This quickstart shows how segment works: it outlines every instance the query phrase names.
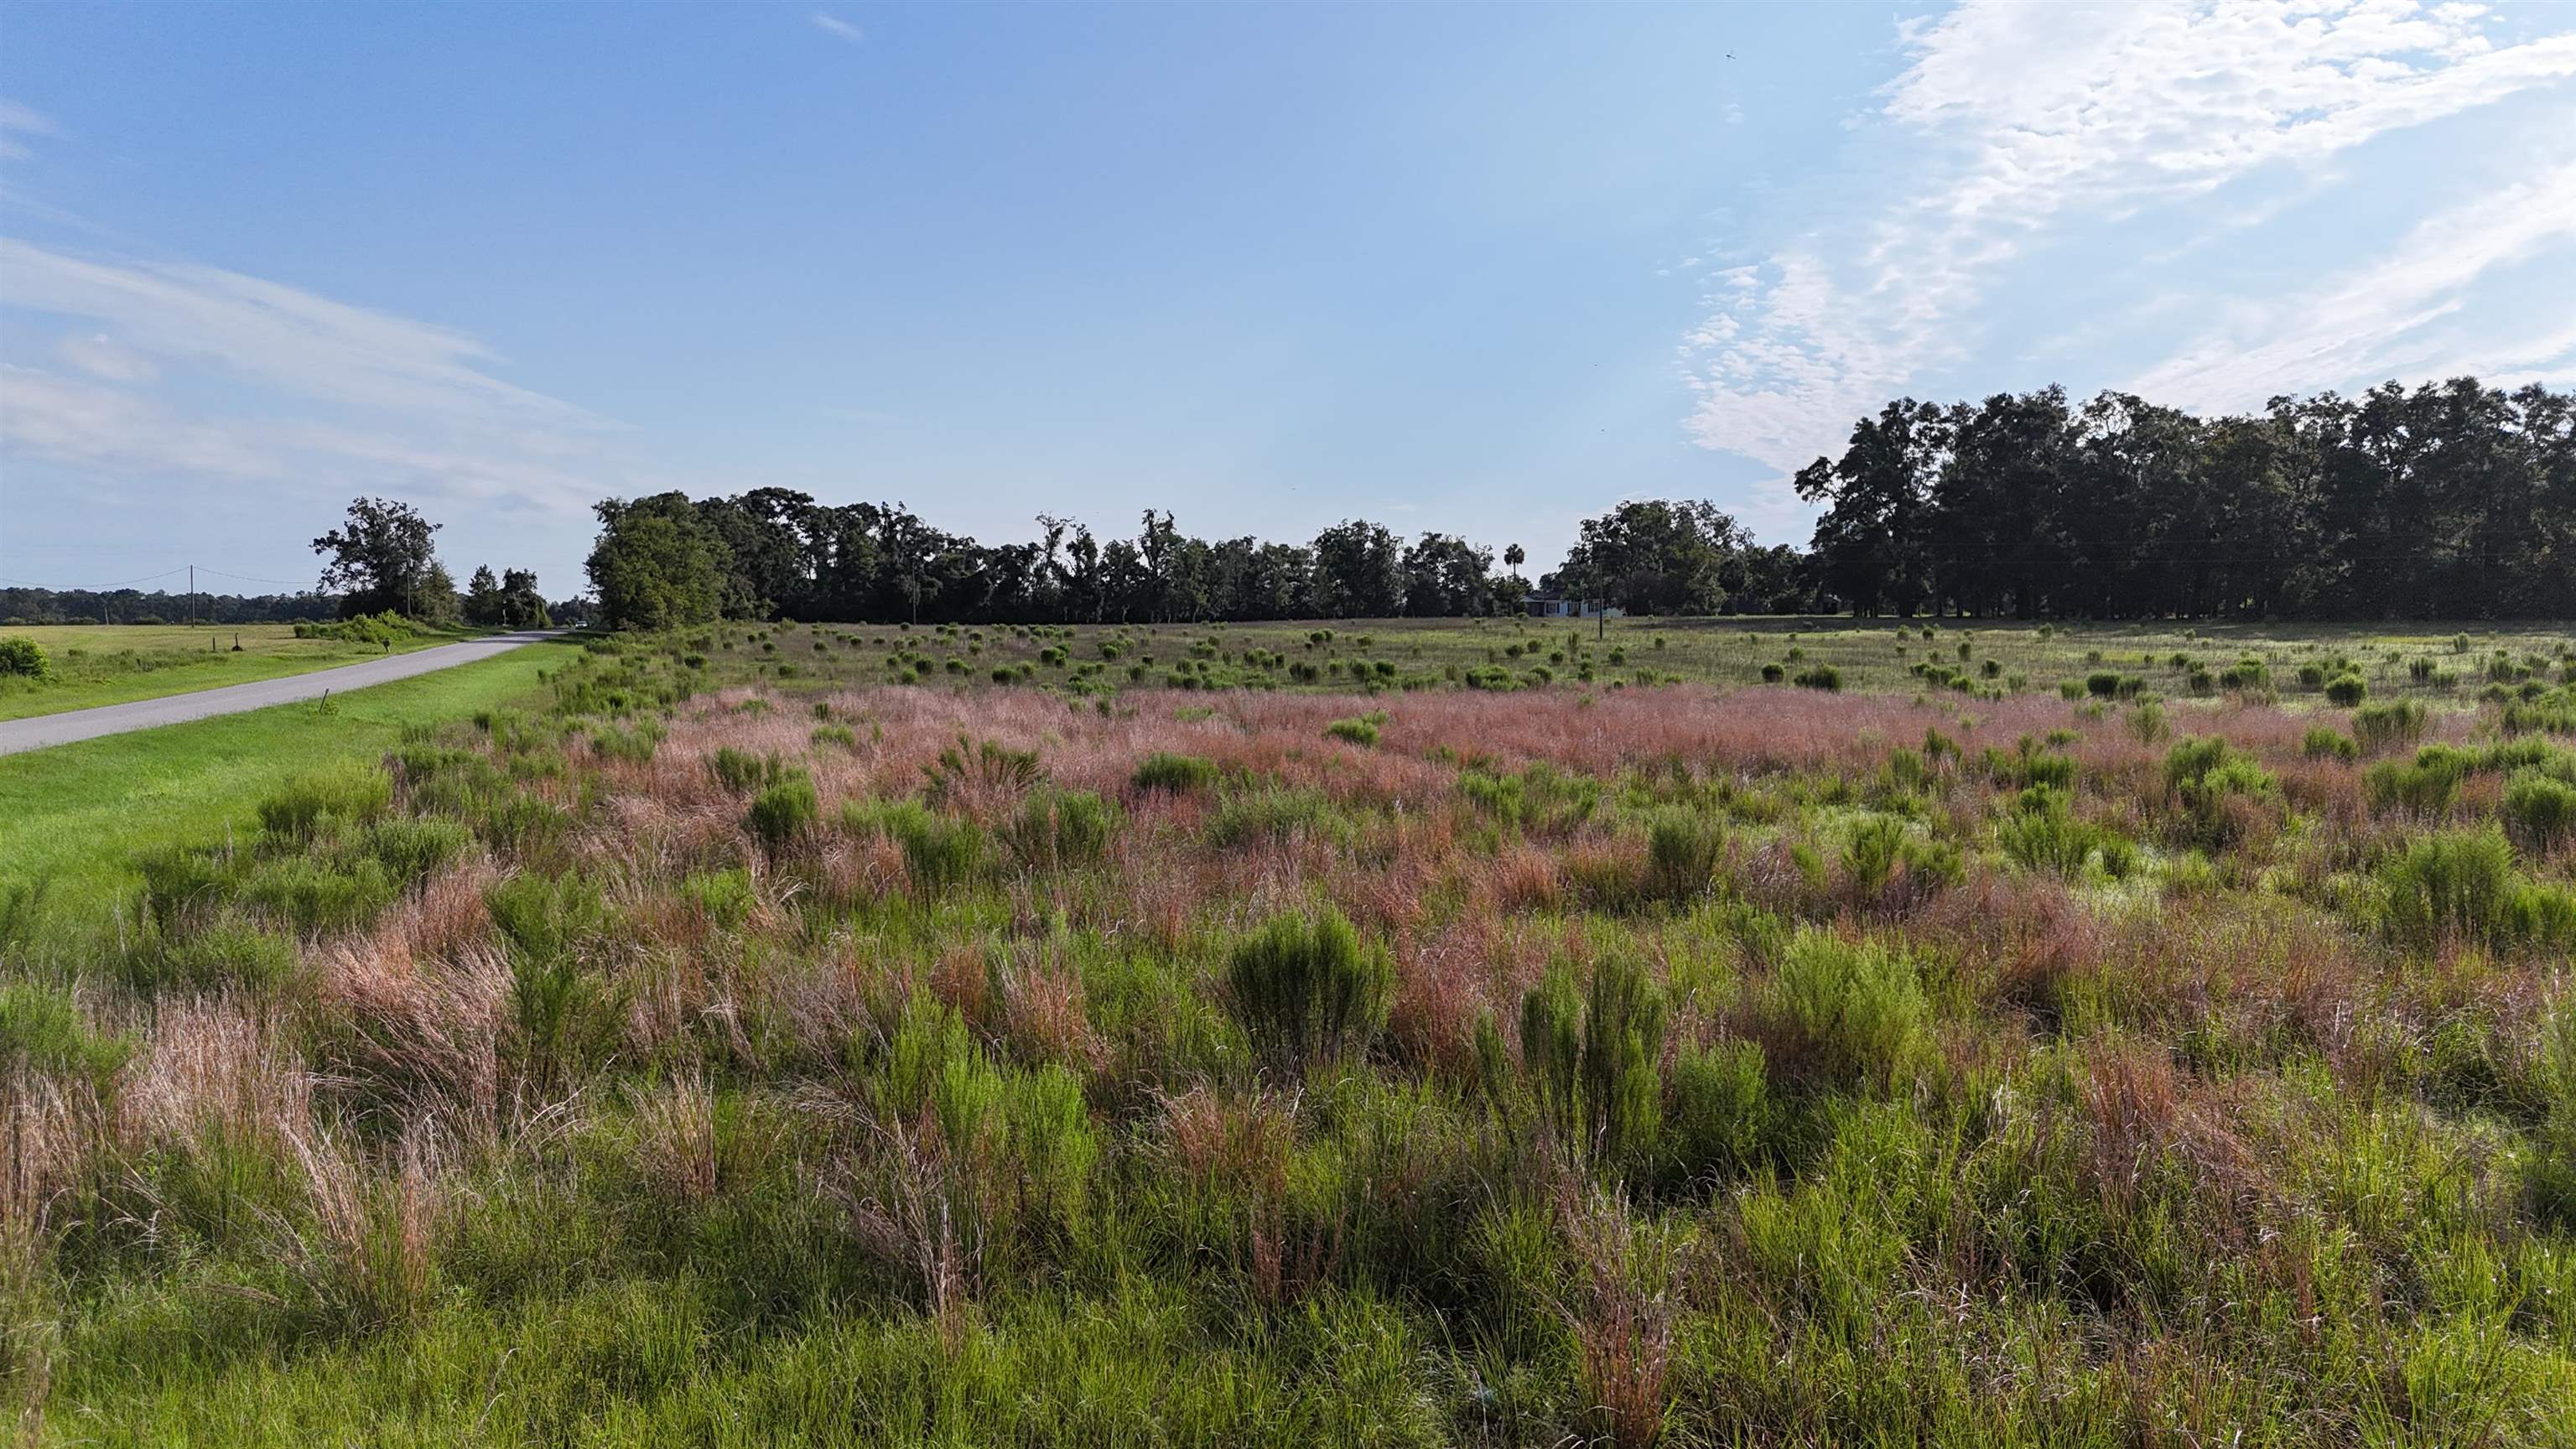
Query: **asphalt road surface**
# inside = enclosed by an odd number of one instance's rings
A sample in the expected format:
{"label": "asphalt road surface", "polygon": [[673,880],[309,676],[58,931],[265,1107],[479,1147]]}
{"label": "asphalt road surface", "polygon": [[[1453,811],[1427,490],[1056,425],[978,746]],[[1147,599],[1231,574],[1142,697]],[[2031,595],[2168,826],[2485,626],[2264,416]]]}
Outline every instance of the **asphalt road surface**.
{"label": "asphalt road surface", "polygon": [[424,674],[490,658],[527,644],[555,637],[565,631],[523,631],[434,647],[374,660],[278,678],[87,709],[0,722],[0,756],[94,738],[313,699]]}

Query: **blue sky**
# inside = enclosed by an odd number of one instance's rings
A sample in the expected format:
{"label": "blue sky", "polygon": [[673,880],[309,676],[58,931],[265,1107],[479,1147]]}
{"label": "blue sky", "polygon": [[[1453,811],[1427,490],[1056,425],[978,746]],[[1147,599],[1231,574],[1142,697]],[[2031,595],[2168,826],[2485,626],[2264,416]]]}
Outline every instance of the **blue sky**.
{"label": "blue sky", "polygon": [[1809,519],[1783,481],[1889,396],[2118,386],[2207,411],[2258,406],[2269,394],[2473,372],[2498,380],[2576,381],[2576,6],[2151,0],[2116,5],[1804,6],[102,6],[9,3],[0,33],[0,577],[61,587],[115,583],[192,562],[248,579],[311,580],[310,540],[359,492],[408,497],[439,521],[450,566],[534,565],[551,594],[575,591],[596,497],[788,485],[832,501],[904,498],[940,525],[991,539],[1026,537],[1043,511],[1123,534],[1153,505],[1199,534],[1301,538],[1345,516],[1457,532],[1552,563],[1583,516],[1634,496],[1713,497],[1771,539],[1804,542]]}

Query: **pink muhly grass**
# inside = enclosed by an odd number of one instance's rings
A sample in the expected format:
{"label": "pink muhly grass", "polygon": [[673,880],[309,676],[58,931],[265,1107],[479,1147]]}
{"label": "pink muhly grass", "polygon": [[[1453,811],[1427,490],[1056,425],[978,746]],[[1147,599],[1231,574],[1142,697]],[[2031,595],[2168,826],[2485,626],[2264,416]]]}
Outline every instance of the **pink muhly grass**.
{"label": "pink muhly grass", "polygon": [[1003,1028],[1018,1054],[1030,1061],[1063,1063],[1086,1076],[1099,1064],[1106,1052],[1088,1022],[1080,978],[1069,963],[1052,953],[1032,951],[1003,970],[1001,986]]}
{"label": "pink muhly grass", "polygon": [[185,1148],[211,1130],[237,1141],[282,1144],[312,1116],[313,1080],[269,1013],[255,1002],[241,998],[216,997],[163,1002],[153,1014],[116,1105],[144,1144]]}
{"label": "pink muhly grass", "polygon": [[497,1128],[501,1094],[500,1031],[511,984],[510,971],[499,955],[487,948],[467,951],[442,961],[423,962],[412,954],[407,937],[395,932],[335,942],[320,952],[316,1004],[354,1028],[334,1035],[325,1064],[354,1082],[371,1085],[408,1104],[411,1114],[441,1113],[452,1126],[482,1137]]}
{"label": "pink muhly grass", "polygon": [[436,1128],[424,1121],[405,1132],[389,1171],[373,1168],[355,1145],[327,1128],[299,1123],[286,1142],[304,1177],[312,1227],[308,1234],[282,1222],[275,1224],[282,1259],[324,1302],[355,1326],[374,1328],[410,1321],[430,1307],[434,1239],[446,1206],[434,1170]]}
{"label": "pink muhly grass", "polygon": [[712,1085],[702,1076],[676,1076],[664,1084],[630,1091],[629,1100],[635,1118],[637,1166],[644,1181],[666,1199],[687,1205],[704,1204],[716,1195],[719,1173],[716,1104]]}

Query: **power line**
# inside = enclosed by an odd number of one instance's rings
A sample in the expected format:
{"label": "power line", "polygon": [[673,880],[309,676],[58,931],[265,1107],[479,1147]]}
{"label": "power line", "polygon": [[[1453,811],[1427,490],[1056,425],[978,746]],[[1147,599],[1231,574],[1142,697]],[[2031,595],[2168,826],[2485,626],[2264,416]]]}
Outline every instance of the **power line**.
{"label": "power line", "polygon": [[221,577],[239,581],[268,583],[301,589],[317,587],[305,581],[269,578],[258,576],[247,576],[230,573],[207,566],[197,565],[201,571]]}
{"label": "power line", "polygon": [[52,585],[1,575],[0,582],[22,587],[66,593],[85,592],[107,592],[178,575],[191,569],[230,580],[278,585],[300,591],[318,590],[315,584],[305,581],[241,575],[203,565],[188,565],[184,564],[158,573],[115,583],[85,586],[71,585]]}
{"label": "power line", "polygon": [[8,581],[24,587],[46,589],[56,592],[105,592],[176,575],[186,571],[186,564],[159,573],[117,583],[92,586],[53,586],[15,579]]}

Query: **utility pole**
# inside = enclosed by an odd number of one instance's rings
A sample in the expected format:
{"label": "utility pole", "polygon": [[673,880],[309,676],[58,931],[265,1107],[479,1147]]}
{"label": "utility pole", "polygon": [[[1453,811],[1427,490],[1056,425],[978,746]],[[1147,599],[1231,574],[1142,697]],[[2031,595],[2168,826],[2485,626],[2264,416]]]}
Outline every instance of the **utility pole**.
{"label": "utility pole", "polygon": [[188,565],[189,579],[189,608],[192,614],[196,607],[196,596],[195,571],[196,566],[192,564]]}

